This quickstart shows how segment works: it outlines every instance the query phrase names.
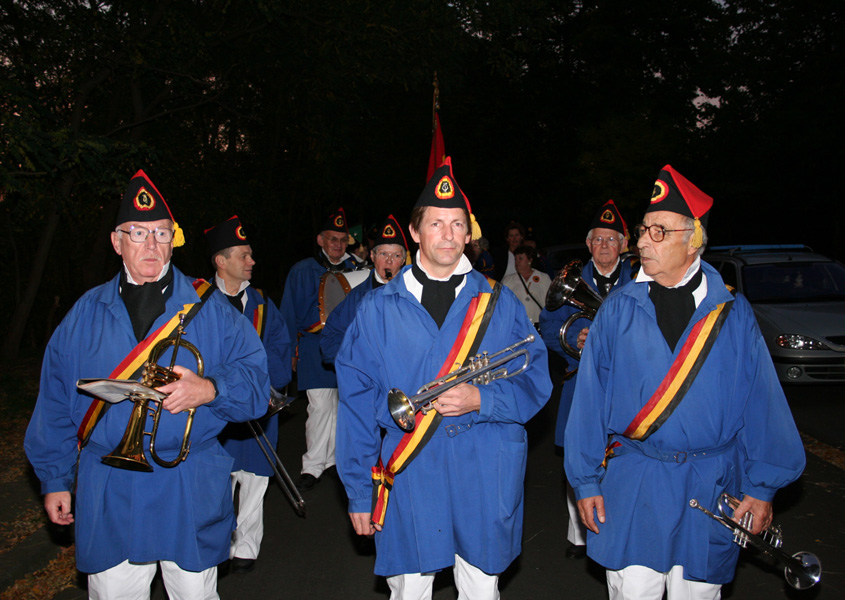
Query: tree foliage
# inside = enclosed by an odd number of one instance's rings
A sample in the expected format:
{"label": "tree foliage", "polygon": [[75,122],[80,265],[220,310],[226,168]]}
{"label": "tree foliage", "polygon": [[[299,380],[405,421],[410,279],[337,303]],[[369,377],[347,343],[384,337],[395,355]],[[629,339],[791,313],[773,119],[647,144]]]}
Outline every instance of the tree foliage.
{"label": "tree foliage", "polygon": [[[249,225],[260,265],[256,282],[277,298],[288,266],[313,251],[314,233],[325,215],[339,205],[366,227],[392,212],[403,222],[423,186],[431,132],[432,78],[438,72],[446,148],[488,239],[495,245],[510,218],[533,224],[542,244],[578,240],[596,205],[612,197],[630,220],[638,219],[660,166],[669,162],[718,199],[710,232],[713,241],[807,241],[793,217],[778,219],[777,206],[789,207],[793,200],[842,222],[841,127],[834,99],[842,93],[842,20],[838,4],[819,0],[642,0],[401,1],[337,0],[292,1],[170,0],[130,1],[0,0],[0,211],[6,260],[1,275],[15,287],[0,310],[5,322],[13,319],[35,285],[25,344],[37,349],[60,315],[85,289],[110,277],[118,267],[106,241],[124,185],[137,168],[144,168],[163,192],[189,239],[175,263],[193,275],[209,274],[202,230],[236,213]],[[841,234],[819,249],[842,254]],[[39,248],[47,248],[47,260],[40,275],[35,263]],[[54,236],[44,236],[50,218],[59,218]]]}

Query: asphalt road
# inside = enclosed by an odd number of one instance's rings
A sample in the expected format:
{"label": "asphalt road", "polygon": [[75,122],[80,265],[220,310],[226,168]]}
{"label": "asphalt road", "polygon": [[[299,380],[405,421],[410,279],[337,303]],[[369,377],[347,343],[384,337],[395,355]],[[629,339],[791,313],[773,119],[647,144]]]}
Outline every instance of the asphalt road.
{"label": "asphalt road", "polygon": [[[340,481],[325,479],[306,495],[308,517],[298,518],[277,486],[273,485],[265,497],[266,531],[260,557],[253,572],[243,575],[221,572],[218,588],[221,598],[342,599],[385,599],[390,595],[383,580],[372,575],[373,547],[370,541],[353,535],[346,513],[345,499]],[[842,424],[845,420],[845,386],[829,386],[822,388],[787,389],[800,429],[828,449],[827,461],[809,452],[806,472],[799,481],[780,492],[775,503],[776,521],[784,527],[784,549],[790,553],[805,549],[819,555],[824,571],[821,583],[810,591],[798,592],[788,587],[775,563],[752,549],[743,552],[734,582],[723,589],[723,598],[754,600],[785,598],[837,600],[845,598],[845,517],[845,470],[829,462],[831,452],[841,459],[843,447]],[[606,598],[603,569],[591,561],[565,559],[567,518],[563,494],[561,456],[552,443],[557,404],[555,399],[529,424],[530,446],[526,484],[526,503],[523,554],[502,576],[500,586],[503,599],[522,600],[561,598],[600,600]],[[280,455],[292,476],[297,476],[304,445],[305,400],[299,399],[282,413]],[[453,600],[456,596],[449,573],[442,573],[436,579],[434,600]],[[55,596],[56,600],[85,599],[83,578],[78,587]],[[155,584],[153,599],[167,598],[160,583]]]}

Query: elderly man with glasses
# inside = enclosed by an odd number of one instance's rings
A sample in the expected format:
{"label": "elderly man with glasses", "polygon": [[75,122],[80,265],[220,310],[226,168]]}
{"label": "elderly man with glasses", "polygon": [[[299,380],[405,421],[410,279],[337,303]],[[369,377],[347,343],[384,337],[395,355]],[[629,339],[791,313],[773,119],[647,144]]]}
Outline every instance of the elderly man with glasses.
{"label": "elderly man with glasses", "polygon": [[607,298],[596,315],[581,357],[578,381],[565,434],[565,469],[576,495],[580,515],[588,530],[587,554],[605,568],[610,599],[660,600],[666,590],[669,600],[718,600],[722,584],[732,581],[740,547],[731,543],[732,534],[689,504],[692,498],[714,513],[722,492],[742,500],[733,515],[738,521],[751,512],[751,533],[758,534],[772,523],[772,500],[777,490],[799,478],[805,464],[802,444],[750,304],[742,295],[732,295],[717,272],[699,258],[706,244],[706,220],[714,201],[668,164],[659,174],[643,222],[637,228],[641,267],[636,279]]}
{"label": "elderly man with glasses", "polygon": [[[603,298],[612,290],[631,281],[635,271],[629,262],[620,258],[621,253],[627,250],[629,235],[627,226],[613,200],[609,200],[596,211],[587,235],[586,244],[592,258],[584,267],[581,273],[582,280]],[[540,331],[547,348],[563,357],[568,362],[568,369],[564,379],[556,425],[555,444],[564,447],[564,434],[577,378],[578,360],[563,351],[559,336],[562,325],[569,317],[580,310],[574,306],[567,304],[552,311],[545,308],[540,313]],[[580,520],[572,488],[567,485],[567,504],[569,515],[567,559],[580,559],[586,556],[586,530]],[[589,329],[590,322],[586,319],[577,319],[567,331],[567,343],[573,348],[583,348]]]}
{"label": "elderly man with glasses", "polygon": [[[171,264],[173,249],[185,241],[162,195],[142,170],[137,172],[124,194],[111,242],[124,267],[112,280],[87,292],[78,300],[55,331],[44,354],[39,395],[25,438],[25,450],[40,480],[47,514],[56,525],[75,525],[77,568],[88,575],[88,594],[93,599],[149,597],[151,583],[159,566],[170,598],[206,600],[216,599],[217,565],[227,559],[235,520],[229,481],[232,462],[216,438],[228,422],[252,420],[266,413],[269,388],[266,353],[250,324],[207,282],[187,277]],[[157,388],[167,396],[162,401],[153,454],[151,441],[144,441],[140,450],[122,442],[136,408],[145,432],[153,425],[141,402],[123,401],[110,405],[77,389],[77,381],[83,378],[136,379],[159,342],[165,343],[157,365],[172,368],[179,379]],[[172,349],[172,339],[183,328],[182,341],[193,344],[203,360],[203,369],[189,348]],[[188,455],[179,459],[190,408],[194,409]]]}

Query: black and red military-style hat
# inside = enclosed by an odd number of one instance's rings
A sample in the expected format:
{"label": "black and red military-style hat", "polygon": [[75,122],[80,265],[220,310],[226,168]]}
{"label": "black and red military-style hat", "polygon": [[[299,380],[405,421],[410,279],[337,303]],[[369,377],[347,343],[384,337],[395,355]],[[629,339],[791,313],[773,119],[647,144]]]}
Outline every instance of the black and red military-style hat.
{"label": "black and red military-style hat", "polygon": [[227,220],[204,231],[208,245],[209,253],[212,256],[225,249],[231,247],[245,245],[249,244],[245,231],[241,222],[236,214]]}
{"label": "black and red military-style hat", "polygon": [[334,231],[344,233],[349,235],[348,226],[344,210],[342,207],[330,214],[323,223],[320,229],[320,232],[325,231]]}
{"label": "black and red military-style hat", "polygon": [[183,232],[173,217],[168,205],[161,194],[143,170],[139,170],[131,179],[123,196],[116,220],[116,226],[131,221],[149,222],[164,219],[168,219],[173,222],[174,230],[173,247],[182,246],[185,242]]}
{"label": "black and red military-style hat", "polygon": [[446,157],[440,167],[435,171],[415,204],[415,208],[430,206],[440,208],[466,208],[470,215],[473,240],[479,239],[482,234],[471,208],[470,203],[455,179],[452,170],[451,157]]}
{"label": "black and red military-style hat", "polygon": [[401,245],[405,250],[409,250],[404,232],[395,217],[391,214],[387,218],[380,229],[374,242],[373,248],[383,244],[396,244]]}
{"label": "black and red military-style hat", "polygon": [[617,207],[612,199],[602,205],[595,214],[590,229],[601,228],[614,230],[620,233],[628,240],[629,236],[628,228]]}
{"label": "black and red military-style hat", "polygon": [[695,219],[695,232],[693,236],[693,246],[700,247],[703,242],[701,227],[706,227],[710,209],[713,204],[713,198],[703,192],[669,165],[665,165],[659,174],[655,183],[650,204],[645,212],[664,211],[670,211]]}

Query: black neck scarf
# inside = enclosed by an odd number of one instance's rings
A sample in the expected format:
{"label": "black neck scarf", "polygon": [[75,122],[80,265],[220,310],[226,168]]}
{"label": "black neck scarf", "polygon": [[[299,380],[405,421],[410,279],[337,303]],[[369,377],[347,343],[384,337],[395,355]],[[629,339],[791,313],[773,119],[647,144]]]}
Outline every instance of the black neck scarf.
{"label": "black neck scarf", "polygon": [[442,325],[455,298],[455,291],[457,287],[464,279],[464,275],[452,275],[448,281],[439,281],[430,279],[416,263],[412,267],[412,274],[422,286],[421,303],[435,321],[439,329]]}
{"label": "black neck scarf", "polygon": [[153,282],[147,282],[141,285],[129,284],[125,268],[121,270],[120,283],[120,295],[123,300],[129,314],[136,340],[139,342],[145,338],[155,320],[165,311],[165,303],[172,293],[172,282],[173,276],[172,267],[168,267],[168,271],[160,280]]}
{"label": "black neck scarf", "polygon": [[617,281],[621,272],[621,261],[620,261],[613,272],[607,277],[600,274],[595,264],[593,266],[594,276],[594,280],[597,286],[597,288],[602,298],[606,297]]}
{"label": "black neck scarf", "polygon": [[243,315],[245,307],[243,303],[242,299],[245,293],[246,288],[242,290],[237,294],[233,296],[232,295],[224,294],[224,295],[235,308]]}
{"label": "black neck scarf", "polygon": [[649,286],[649,296],[654,304],[658,325],[668,345],[673,352],[690,319],[695,311],[695,301],[692,293],[700,286],[702,279],[702,273],[700,268],[686,284],[677,288],[666,288],[651,280]]}

